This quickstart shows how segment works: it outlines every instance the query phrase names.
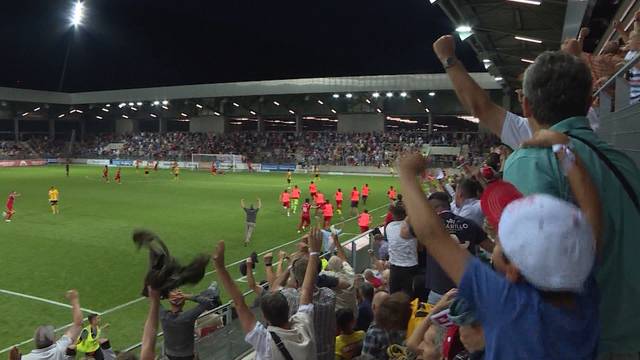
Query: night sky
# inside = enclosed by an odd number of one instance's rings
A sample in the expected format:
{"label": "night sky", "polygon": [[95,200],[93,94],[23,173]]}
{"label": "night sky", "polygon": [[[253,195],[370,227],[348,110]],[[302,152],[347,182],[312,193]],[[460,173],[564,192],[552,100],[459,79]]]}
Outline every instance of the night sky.
{"label": "night sky", "polygon": [[[240,0],[216,1],[85,0],[87,12],[84,25],[74,32],[70,27],[68,18],[73,6],[73,0],[24,0],[4,3],[0,16],[0,39],[4,50],[1,56],[0,86],[57,91],[68,43],[72,42],[63,90],[68,92],[203,83],[333,76],[423,73],[437,73],[443,71],[430,46],[439,36],[453,31],[453,26],[441,10],[426,0],[329,0],[314,2],[301,0],[253,1]],[[458,45],[463,48],[459,54],[471,70],[482,71],[472,50],[467,46]]]}

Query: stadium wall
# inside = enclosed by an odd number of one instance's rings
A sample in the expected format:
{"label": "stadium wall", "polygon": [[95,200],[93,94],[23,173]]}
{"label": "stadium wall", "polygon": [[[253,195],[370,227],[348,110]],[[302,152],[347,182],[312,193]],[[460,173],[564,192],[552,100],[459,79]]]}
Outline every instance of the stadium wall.
{"label": "stadium wall", "polygon": [[624,108],[616,112],[606,113],[600,116],[600,126],[597,132],[602,139],[614,147],[624,152],[634,160],[636,164],[640,165],[640,144],[637,137],[640,132],[640,123],[638,119],[640,115],[640,104],[635,104]]}

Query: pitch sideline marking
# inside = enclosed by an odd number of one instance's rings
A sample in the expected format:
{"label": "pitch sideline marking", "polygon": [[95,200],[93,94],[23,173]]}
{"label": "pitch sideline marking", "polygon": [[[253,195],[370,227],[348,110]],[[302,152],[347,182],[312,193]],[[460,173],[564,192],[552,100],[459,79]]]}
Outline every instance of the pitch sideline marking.
{"label": "pitch sideline marking", "polygon": [[[4,293],[5,294],[29,299],[54,305],[71,309],[72,307],[71,305],[51,300],[35,296],[4,289],[0,289],[0,293]],[[94,311],[90,309],[81,308],[82,311],[90,313],[94,313],[100,315],[102,315],[98,312]]]}
{"label": "pitch sideline marking", "polygon": [[[140,297],[125,303],[106,310],[100,313],[101,315],[105,315],[129,306],[139,302],[145,299],[145,297]],[[262,256],[267,253],[272,252],[280,248],[285,247],[301,240],[304,236],[298,238],[289,242],[272,248],[268,250],[262,252],[257,255]],[[237,265],[246,260],[246,258],[242,258],[242,259],[224,267],[229,268]],[[357,219],[357,217],[352,217],[337,223],[332,225],[338,225]],[[14,346],[21,346],[29,343],[33,341],[33,338],[20,342]],[[55,329],[55,333],[56,332],[63,330],[71,326],[73,324],[71,323]],[[369,211],[372,212],[377,211],[383,208],[388,207],[388,204],[384,204]],[[12,345],[1,350],[0,349],[0,354],[5,353],[10,350],[14,345]],[[216,269],[205,273],[205,276],[208,276],[216,272]]]}

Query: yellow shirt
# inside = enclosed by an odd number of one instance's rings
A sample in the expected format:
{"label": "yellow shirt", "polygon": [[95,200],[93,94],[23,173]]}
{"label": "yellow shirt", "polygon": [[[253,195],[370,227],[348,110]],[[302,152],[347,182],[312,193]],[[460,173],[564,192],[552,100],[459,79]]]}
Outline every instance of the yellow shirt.
{"label": "yellow shirt", "polygon": [[49,190],[48,195],[49,197],[49,201],[58,201],[59,193],[60,192],[56,189],[52,190]]}
{"label": "yellow shirt", "polygon": [[361,349],[365,335],[365,331],[356,331],[349,335],[340,335],[336,337],[335,352],[335,359],[350,359],[361,354],[357,349]]}

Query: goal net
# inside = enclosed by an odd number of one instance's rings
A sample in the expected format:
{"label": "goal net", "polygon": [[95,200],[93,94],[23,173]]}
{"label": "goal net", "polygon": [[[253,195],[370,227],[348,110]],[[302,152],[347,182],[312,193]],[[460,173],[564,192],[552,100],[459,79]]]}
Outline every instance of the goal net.
{"label": "goal net", "polygon": [[199,163],[201,168],[209,168],[213,162],[216,164],[216,168],[223,170],[234,171],[247,168],[246,167],[243,162],[243,158],[241,155],[231,154],[192,154],[192,162]]}

